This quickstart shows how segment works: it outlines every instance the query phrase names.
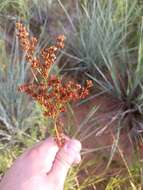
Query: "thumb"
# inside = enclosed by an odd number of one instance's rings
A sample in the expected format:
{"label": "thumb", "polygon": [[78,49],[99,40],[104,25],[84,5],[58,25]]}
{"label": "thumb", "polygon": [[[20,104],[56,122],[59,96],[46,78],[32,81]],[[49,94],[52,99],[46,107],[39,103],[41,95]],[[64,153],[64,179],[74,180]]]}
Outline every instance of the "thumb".
{"label": "thumb", "polygon": [[53,181],[57,183],[57,181],[59,185],[63,185],[67,174],[69,169],[73,163],[75,163],[77,159],[78,158],[80,157],[81,143],[77,140],[69,140],[60,150],[57,154],[55,160],[50,174]]}

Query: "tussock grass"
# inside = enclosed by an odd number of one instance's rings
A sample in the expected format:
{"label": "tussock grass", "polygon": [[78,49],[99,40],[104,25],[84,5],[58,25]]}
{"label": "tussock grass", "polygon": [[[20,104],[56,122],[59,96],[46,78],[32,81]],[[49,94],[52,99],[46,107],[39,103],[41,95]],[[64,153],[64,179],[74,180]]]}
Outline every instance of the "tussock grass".
{"label": "tussock grass", "polygon": [[[77,2],[77,13],[76,11],[77,19],[72,23],[75,31],[70,34],[68,39],[68,48],[67,52],[75,63],[70,63],[71,59],[67,60],[66,64],[63,65],[63,71],[69,75],[73,76],[78,80],[82,82],[87,78],[91,78],[94,82],[95,86],[94,96],[101,96],[109,96],[109,101],[112,105],[112,99],[116,100],[118,106],[113,110],[117,113],[116,118],[111,116],[109,123],[115,120],[116,122],[114,127],[116,132],[120,133],[122,130],[130,133],[131,138],[135,140],[140,138],[140,134],[142,134],[142,97],[142,48],[142,14],[141,12],[143,5],[139,6],[138,2],[135,0],[131,2],[129,1],[114,1],[110,0],[106,1],[91,1],[89,2],[85,1],[81,6]],[[100,134],[104,132],[110,125],[101,128]],[[110,116],[110,112],[106,117]]]}

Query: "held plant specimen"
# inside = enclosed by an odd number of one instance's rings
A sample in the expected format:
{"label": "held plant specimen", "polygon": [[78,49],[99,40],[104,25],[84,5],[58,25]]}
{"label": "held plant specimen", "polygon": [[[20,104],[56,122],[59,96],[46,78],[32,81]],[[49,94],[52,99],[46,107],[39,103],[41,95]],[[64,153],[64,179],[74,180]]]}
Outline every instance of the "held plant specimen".
{"label": "held plant specimen", "polygon": [[85,98],[89,94],[89,90],[92,86],[92,81],[87,79],[86,83],[86,87],[83,87],[79,84],[72,80],[66,82],[62,80],[62,76],[58,76],[51,74],[52,67],[55,62],[57,53],[60,49],[64,48],[64,43],[65,37],[62,35],[58,36],[56,40],[56,44],[50,47],[46,47],[42,49],[36,54],[37,39],[30,36],[26,29],[21,23],[16,23],[16,27],[18,31],[17,35],[19,39],[21,48],[22,48],[26,55],[26,59],[30,64],[31,71],[33,78],[31,83],[22,84],[19,88],[20,91],[25,93],[33,98],[37,102],[42,106],[44,116],[51,118],[54,122],[54,127],[56,135],[56,140],[57,144],[61,147],[65,141],[63,133],[63,123],[61,122],[59,117],[61,112],[65,112],[67,104],[72,101],[76,101]]}

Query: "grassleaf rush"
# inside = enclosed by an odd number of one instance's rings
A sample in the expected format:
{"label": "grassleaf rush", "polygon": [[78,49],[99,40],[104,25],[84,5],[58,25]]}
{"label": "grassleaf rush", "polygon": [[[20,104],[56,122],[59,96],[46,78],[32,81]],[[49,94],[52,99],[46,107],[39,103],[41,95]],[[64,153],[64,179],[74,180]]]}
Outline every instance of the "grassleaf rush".
{"label": "grassleaf rush", "polygon": [[26,29],[21,23],[17,23],[16,26],[18,31],[17,35],[19,39],[21,47],[26,54],[26,59],[31,65],[31,69],[33,76],[33,82],[24,84],[18,87],[20,91],[25,93],[30,96],[42,106],[44,113],[43,111],[44,116],[50,117],[54,121],[54,125],[56,134],[56,141],[59,147],[63,146],[65,141],[63,133],[63,124],[60,120],[59,116],[61,112],[66,112],[66,105],[72,101],[76,101],[84,98],[89,95],[89,90],[92,86],[92,81],[87,79],[86,83],[86,87],[83,87],[74,81],[70,80],[71,81],[64,82],[60,76],[52,75],[51,73],[51,69],[56,59],[56,55],[58,50],[64,48],[64,43],[65,37],[62,35],[58,36],[56,40],[56,45],[55,45],[41,49],[38,55],[34,55],[37,42],[36,38],[30,36]]}

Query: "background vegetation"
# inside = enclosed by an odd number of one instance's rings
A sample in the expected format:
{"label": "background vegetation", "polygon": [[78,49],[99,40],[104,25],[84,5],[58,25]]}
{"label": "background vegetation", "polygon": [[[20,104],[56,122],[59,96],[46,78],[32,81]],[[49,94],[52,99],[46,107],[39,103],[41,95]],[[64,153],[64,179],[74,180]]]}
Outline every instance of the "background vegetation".
{"label": "background vegetation", "polygon": [[[30,79],[28,68],[25,57],[19,49],[15,31],[15,22],[21,20],[29,29],[30,33],[38,38],[38,44],[37,51],[45,45],[50,44],[52,39],[58,34],[64,33],[67,37],[65,50],[59,56],[57,62],[58,67],[55,68],[55,72],[59,72],[63,74],[68,78],[73,77],[82,84],[88,78],[92,79],[94,83],[94,87],[90,95],[87,99],[69,107],[69,111],[63,116],[67,126],[65,129],[66,134],[77,138],[82,141],[83,145],[82,155],[83,157],[81,164],[71,169],[67,178],[65,185],[65,190],[97,189],[100,190],[141,190],[143,186],[142,151],[143,115],[143,24],[142,16],[143,6],[142,1],[136,0],[82,0],[74,1],[52,0],[14,0],[1,0],[0,3],[0,106],[0,175],[2,176],[16,158],[28,147],[53,133],[49,120],[45,119],[42,115],[40,107],[33,102],[26,96],[17,91],[18,85]],[[81,107],[87,117],[79,116]],[[113,139],[111,143],[109,139]]]}

